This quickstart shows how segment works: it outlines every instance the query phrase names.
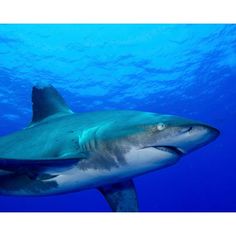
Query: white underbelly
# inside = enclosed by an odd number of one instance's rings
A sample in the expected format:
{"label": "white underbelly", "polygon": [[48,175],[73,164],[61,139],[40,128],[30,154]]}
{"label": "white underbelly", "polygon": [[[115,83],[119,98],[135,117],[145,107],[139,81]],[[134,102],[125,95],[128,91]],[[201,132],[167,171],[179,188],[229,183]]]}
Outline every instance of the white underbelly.
{"label": "white underbelly", "polygon": [[109,168],[100,164],[96,165],[96,161],[92,162],[93,165],[82,165],[80,161],[76,165],[68,167],[63,167],[59,169],[54,168],[46,169],[42,172],[38,173],[36,177],[25,174],[19,175],[12,175],[5,172],[1,172],[0,190],[0,194],[21,195],[47,195],[64,193],[83,190],[83,189],[94,188],[109,184],[120,182],[148,172],[156,170],[173,164],[180,158],[175,155],[152,148],[145,148],[147,149],[133,150],[125,154],[125,163],[119,163]]}
{"label": "white underbelly", "polygon": [[[157,153],[157,150],[153,149],[149,149],[141,151],[136,152],[130,152],[125,156],[126,164],[111,168],[112,169],[94,169],[96,168],[81,169],[77,166],[58,174],[58,176],[53,179],[57,182],[58,186],[54,191],[59,192],[64,192],[77,191],[90,188],[95,188],[104,185],[120,182],[127,179],[155,170],[160,169],[173,164],[179,159],[177,156],[173,156],[166,153],[161,152]],[[147,155],[144,160],[143,155]]]}

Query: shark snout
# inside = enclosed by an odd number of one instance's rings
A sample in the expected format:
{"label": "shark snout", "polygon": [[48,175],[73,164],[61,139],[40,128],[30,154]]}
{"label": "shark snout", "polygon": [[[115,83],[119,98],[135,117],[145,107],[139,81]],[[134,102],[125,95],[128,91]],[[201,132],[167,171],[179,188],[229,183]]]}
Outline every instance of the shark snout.
{"label": "shark snout", "polygon": [[220,131],[217,129],[211,126],[203,124],[204,125],[198,125],[192,126],[193,132],[193,134],[198,136],[202,138],[202,142],[204,142],[206,141],[207,143],[212,141],[217,138],[220,134]]}
{"label": "shark snout", "polygon": [[188,134],[195,133],[202,134],[204,136],[206,135],[210,137],[208,138],[216,138],[220,135],[220,131],[217,129],[211,126],[203,124],[195,124],[197,125],[192,124],[191,125],[187,125],[181,128],[180,131],[180,132],[185,133],[190,133]]}
{"label": "shark snout", "polygon": [[216,139],[220,134],[220,131],[217,129],[208,125],[203,125],[203,129],[206,129],[206,131],[212,139]]}
{"label": "shark snout", "polygon": [[181,127],[179,127],[179,137],[175,139],[176,145],[184,154],[206,145],[211,142],[215,140],[220,134],[219,130],[211,126],[203,124],[191,124]]}

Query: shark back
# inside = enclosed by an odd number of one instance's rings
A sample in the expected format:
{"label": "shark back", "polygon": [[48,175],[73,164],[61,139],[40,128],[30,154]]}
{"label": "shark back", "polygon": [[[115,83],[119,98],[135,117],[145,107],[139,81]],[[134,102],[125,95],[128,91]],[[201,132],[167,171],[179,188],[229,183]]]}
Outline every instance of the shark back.
{"label": "shark back", "polygon": [[86,154],[80,151],[76,138],[79,131],[77,128],[78,117],[71,110],[67,105],[61,95],[57,92],[55,88],[51,86],[41,87],[43,86],[33,87],[32,96],[32,121],[29,126],[24,129],[0,138],[0,170],[18,172],[24,169],[24,170],[33,169],[39,171],[44,168],[49,167],[67,166],[77,162],[82,158],[86,158]]}

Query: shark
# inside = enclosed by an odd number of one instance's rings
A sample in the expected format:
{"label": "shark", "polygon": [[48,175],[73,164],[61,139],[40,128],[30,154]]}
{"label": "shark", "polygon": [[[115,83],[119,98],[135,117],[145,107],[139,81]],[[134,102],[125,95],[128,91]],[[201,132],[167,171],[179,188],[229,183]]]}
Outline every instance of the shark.
{"label": "shark", "polygon": [[34,85],[32,91],[32,119],[26,127],[16,132],[0,137],[0,194],[6,195],[29,196],[42,196],[62,194],[94,188],[98,189],[114,212],[134,212],[139,211],[137,193],[134,183],[133,178],[140,175],[174,165],[187,154],[210,143],[219,136],[220,131],[210,125],[178,116],[131,110],[115,110],[78,113],[72,111],[58,91],[51,84],[45,85]]}

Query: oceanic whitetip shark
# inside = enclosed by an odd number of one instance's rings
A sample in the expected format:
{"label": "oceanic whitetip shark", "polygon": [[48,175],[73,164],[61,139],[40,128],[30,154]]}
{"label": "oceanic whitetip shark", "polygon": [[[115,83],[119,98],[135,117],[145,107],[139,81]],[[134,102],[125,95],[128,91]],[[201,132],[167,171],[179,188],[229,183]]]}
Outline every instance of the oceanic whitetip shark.
{"label": "oceanic whitetip shark", "polygon": [[113,211],[138,211],[138,204],[136,192],[132,179],[134,177],[172,165],[181,159],[184,155],[213,141],[219,134],[218,130],[206,124],[172,115],[167,115],[145,112],[124,110],[81,113],[75,113],[69,108],[62,97],[52,85],[34,86],[32,93],[32,104],[33,114],[31,123],[25,128],[19,131],[0,138],[0,194],[11,195],[33,195],[38,196],[59,194],[93,188],[97,188],[103,195]]}

